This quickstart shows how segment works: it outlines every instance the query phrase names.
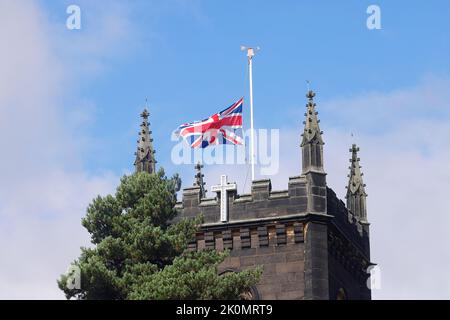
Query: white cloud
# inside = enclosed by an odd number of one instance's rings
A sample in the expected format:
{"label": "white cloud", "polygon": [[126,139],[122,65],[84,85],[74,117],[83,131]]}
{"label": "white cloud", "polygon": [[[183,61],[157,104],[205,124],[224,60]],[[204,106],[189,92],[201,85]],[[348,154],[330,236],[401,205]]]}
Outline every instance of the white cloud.
{"label": "white cloud", "polygon": [[17,182],[4,203],[1,207],[2,213],[0,228],[0,255],[7,258],[3,260],[0,270],[0,298],[9,299],[46,299],[50,298],[59,299],[64,297],[56,286],[56,279],[80,253],[80,246],[89,245],[89,238],[87,232],[82,228],[80,223],[88,203],[98,194],[104,194],[112,192],[112,188],[117,182],[117,177],[110,175],[94,177],[89,177],[80,172],[71,173],[48,170],[45,177],[30,177],[25,183]]}
{"label": "white cloud", "polygon": [[[65,96],[72,94],[71,90],[77,86],[76,80],[83,76],[83,72],[72,73],[75,67],[69,63],[73,57],[64,54],[64,50],[57,50],[70,45],[71,37],[63,38],[60,33],[65,24],[51,24],[47,15],[34,1],[0,1],[0,37],[2,41],[0,54],[0,143],[3,152],[0,161],[2,176],[0,183],[0,254],[3,258],[0,267],[0,298],[6,299],[27,298],[35,299],[64,298],[56,284],[56,279],[80,253],[79,247],[88,243],[89,236],[79,223],[90,200],[97,195],[112,192],[119,178],[110,173],[94,176],[83,170],[82,158],[83,154],[82,143],[85,138],[78,128],[91,120],[92,102],[86,101],[70,103],[86,106],[81,110],[67,110],[62,107]],[[85,52],[84,57],[95,64],[95,59],[116,45],[115,39],[124,39],[126,28],[112,28],[118,13],[106,10],[99,14],[98,32],[93,31],[90,36],[100,36],[95,53],[90,49]],[[89,41],[81,33],[76,43],[78,48],[88,47]],[[78,118],[69,123],[65,122],[67,112]],[[85,61],[81,53],[77,58],[82,65]],[[107,31],[119,36],[115,38]],[[122,15],[121,23],[125,21]]]}

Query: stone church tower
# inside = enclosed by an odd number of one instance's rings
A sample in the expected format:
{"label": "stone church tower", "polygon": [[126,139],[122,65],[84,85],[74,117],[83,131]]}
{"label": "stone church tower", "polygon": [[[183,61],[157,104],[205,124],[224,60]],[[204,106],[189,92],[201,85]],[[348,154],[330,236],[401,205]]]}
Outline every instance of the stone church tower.
{"label": "stone church tower", "polygon": [[[269,179],[252,181],[250,194],[237,194],[236,184],[227,182],[226,176],[222,176],[219,186],[212,186],[211,191],[216,193],[216,197],[206,198],[206,190],[200,163],[196,167],[194,186],[183,189],[182,200],[175,206],[181,217],[194,217],[202,213],[205,219],[201,229],[189,245],[190,250],[214,249],[221,250],[227,249],[232,252],[220,267],[220,273],[233,272],[262,265],[264,271],[259,283],[247,296],[253,299],[371,299],[371,293],[366,283],[369,276],[367,269],[371,266],[369,244],[369,225],[366,212],[366,195],[356,145],[351,148],[350,171],[347,189],[347,206],[338,198],[333,190],[327,187],[323,156],[324,144],[314,101],[315,92],[308,91],[304,126],[304,130],[300,141],[302,168],[301,174],[289,178],[287,190],[273,191]],[[144,121],[140,136],[143,140],[139,145],[135,164],[137,171],[155,172],[155,161],[147,121],[148,113],[143,112]]]}

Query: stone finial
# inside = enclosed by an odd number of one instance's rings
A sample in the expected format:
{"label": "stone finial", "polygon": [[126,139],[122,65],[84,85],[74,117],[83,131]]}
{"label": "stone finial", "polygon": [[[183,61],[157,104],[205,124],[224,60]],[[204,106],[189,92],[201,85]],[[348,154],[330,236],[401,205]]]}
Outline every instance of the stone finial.
{"label": "stone finial", "polygon": [[154,154],[155,152],[153,146],[153,140],[151,137],[152,131],[150,130],[150,126],[148,120],[150,114],[146,108],[145,108],[141,114],[142,120],[143,120],[140,126],[139,138],[137,142],[137,151],[135,152],[136,158],[134,163],[136,172],[142,172],[155,173],[157,169],[155,168],[156,162]]}
{"label": "stone finial", "polygon": [[346,196],[347,202],[347,207],[354,215],[358,221],[367,223],[367,216],[366,199],[367,195],[365,191],[365,186],[366,186],[363,182],[363,173],[361,172],[360,159],[358,156],[359,149],[354,143],[349,150],[352,155],[351,159],[349,160],[351,164],[349,168],[350,172],[348,176],[349,180],[347,188],[347,192]]}
{"label": "stone finial", "polygon": [[150,114],[149,113],[147,109],[145,108],[141,114],[140,116],[145,120],[147,120]]}
{"label": "stone finial", "polygon": [[199,186],[200,188],[200,197],[202,198],[206,198],[206,193],[207,191],[205,187],[206,183],[205,183],[203,178],[204,176],[204,174],[202,174],[201,170],[203,167],[203,166],[199,161],[195,166],[196,171],[194,183],[194,186]]}
{"label": "stone finial", "polygon": [[312,102],[314,97],[315,97],[315,92],[311,90],[309,90],[306,95],[306,96],[309,100],[310,101]]}

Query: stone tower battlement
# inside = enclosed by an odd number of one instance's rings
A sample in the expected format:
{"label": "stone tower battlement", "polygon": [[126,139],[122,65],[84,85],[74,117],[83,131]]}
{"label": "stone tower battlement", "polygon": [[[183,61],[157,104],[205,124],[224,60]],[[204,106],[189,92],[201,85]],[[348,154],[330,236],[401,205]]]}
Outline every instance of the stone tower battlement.
{"label": "stone tower battlement", "polygon": [[[234,190],[227,192],[227,221],[221,221],[221,192],[216,197],[202,198],[200,186],[184,188],[182,200],[175,207],[180,213],[177,219],[184,218],[192,218],[202,214],[204,218],[204,223],[194,239],[189,244],[188,250],[216,249],[220,251],[231,250],[230,256],[220,267],[219,272],[237,271],[260,265],[265,269],[261,282],[252,292],[252,297],[256,299],[334,299],[343,287],[347,298],[360,299],[370,299],[370,290],[364,286],[368,278],[367,269],[370,265],[369,233],[368,224],[362,224],[329,187],[319,193],[315,184],[321,184],[301,175],[294,177],[289,177],[288,190],[272,191],[270,179],[253,181],[250,194],[239,194]],[[307,208],[314,208],[315,212],[310,212]]]}
{"label": "stone tower battlement", "polygon": [[[305,176],[289,177],[288,189],[273,191],[270,179],[256,180],[252,182],[251,193],[245,194],[239,194],[235,191],[227,191],[228,203],[228,218],[226,222],[229,225],[238,225],[243,222],[247,224],[252,222],[271,221],[275,218],[279,221],[284,220],[290,221],[298,217],[304,217],[310,214],[323,215],[334,220],[337,225],[350,237],[355,240],[361,241],[361,249],[368,249],[363,243],[369,236],[368,224],[360,222],[354,214],[347,209],[344,203],[331,188],[326,188],[327,192],[321,196],[313,196],[308,194],[308,182]],[[193,186],[183,189],[182,201],[176,203],[176,209],[181,213],[180,217],[195,217],[202,213],[204,220],[204,227],[221,226],[225,223],[220,221],[220,193],[215,197],[201,197],[202,191],[200,186]],[[321,208],[323,212],[317,211],[313,213],[308,211],[308,202],[314,202],[312,206],[317,209]]]}
{"label": "stone tower battlement", "polygon": [[[229,191],[226,195],[228,198],[228,224],[238,223],[243,220],[247,222],[254,220],[260,221],[266,219],[272,219],[276,217],[279,219],[292,217],[298,215],[306,215],[308,206],[307,181],[305,177],[299,176],[289,178],[288,190],[276,191],[272,191],[271,182],[269,179],[265,180],[257,180],[252,182],[251,193],[238,195],[236,191]],[[201,213],[204,217],[205,225],[212,225],[220,223],[220,202],[221,192],[217,197],[211,198],[200,198],[200,187],[194,186],[183,190],[183,196],[182,201],[177,204],[177,208],[182,212],[184,217],[193,217]],[[325,194],[321,200],[323,204],[327,201]]]}

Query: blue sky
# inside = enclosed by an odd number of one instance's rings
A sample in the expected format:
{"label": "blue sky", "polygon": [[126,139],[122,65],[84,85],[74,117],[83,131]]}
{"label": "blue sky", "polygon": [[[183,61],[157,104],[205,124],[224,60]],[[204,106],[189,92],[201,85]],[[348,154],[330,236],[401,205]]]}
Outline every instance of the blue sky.
{"label": "blue sky", "polygon": [[[259,45],[262,49],[255,58],[254,75],[255,107],[255,124],[263,128],[300,127],[303,117],[290,118],[290,110],[303,105],[307,78],[318,93],[318,101],[376,91],[388,91],[400,87],[415,85],[426,74],[448,74],[450,66],[448,33],[450,23],[446,15],[449,5],[445,0],[411,5],[411,1],[378,1],[382,11],[382,30],[367,30],[366,25],[366,9],[373,1],[350,1],[329,3],[310,1],[285,1],[281,4],[271,1],[134,1],[129,3],[119,2],[129,25],[130,33],[118,41],[113,50],[102,53],[101,59],[105,66],[104,72],[82,83],[78,83],[75,90],[65,97],[65,105],[69,108],[78,100],[89,100],[95,104],[95,120],[85,129],[88,134],[96,137],[101,145],[93,145],[84,157],[84,166],[94,172],[107,169],[119,172],[131,165],[139,114],[147,96],[152,114],[151,119],[159,163],[171,171],[176,169],[171,167],[169,134],[178,124],[204,118],[228,105],[240,96],[247,96],[247,75],[245,54],[239,50],[241,44]],[[81,3],[83,18],[81,31],[65,31],[64,37],[80,37],[96,31],[98,7],[91,11],[89,2]],[[65,19],[64,10],[71,1],[41,2],[56,24],[64,25]],[[84,63],[83,57],[68,54],[62,62],[75,66]],[[321,118],[326,125],[344,125],[322,111]],[[108,3],[100,7],[108,11]]]}
{"label": "blue sky", "polygon": [[[0,265],[0,298],[63,298],[54,281],[79,254],[79,246],[89,244],[89,236],[80,224],[87,205],[95,196],[113,192],[121,175],[132,172],[141,112],[148,97],[157,160],[169,175],[179,171],[185,187],[193,182],[193,165],[176,166],[172,163],[170,134],[179,124],[204,118],[224,108],[248,92],[247,61],[240,45],[256,45],[261,47],[254,60],[255,127],[280,129],[280,171],[271,178],[275,189],[286,188],[288,177],[300,174],[299,143],[305,105],[306,79],[310,80],[314,89],[325,142],[325,167],[328,185],[342,198],[345,190],[350,144],[356,141],[361,148],[360,154],[368,195],[368,218],[371,223],[371,255],[382,271],[382,289],[372,292],[376,299],[450,298],[450,250],[434,244],[450,243],[450,203],[446,203],[450,181],[450,146],[450,26],[448,1],[255,1],[120,1],[116,0],[32,1],[2,0],[0,5],[0,143],[4,156],[0,158],[0,168],[4,168],[0,185],[0,256],[10,257]],[[226,172],[240,187],[244,185],[246,166],[205,166],[207,188],[219,181],[219,175]],[[71,3],[81,7],[82,30],[66,29],[66,8]],[[372,4],[380,5],[382,30],[366,29],[367,7]],[[244,106],[245,123],[248,128],[247,102]]]}

